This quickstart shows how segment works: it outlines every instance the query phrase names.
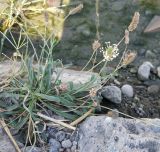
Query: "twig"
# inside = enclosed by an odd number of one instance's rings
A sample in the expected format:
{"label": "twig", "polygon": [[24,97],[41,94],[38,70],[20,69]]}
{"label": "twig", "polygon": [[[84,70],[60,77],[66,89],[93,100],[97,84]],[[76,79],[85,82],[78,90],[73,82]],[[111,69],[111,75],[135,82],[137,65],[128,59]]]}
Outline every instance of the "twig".
{"label": "twig", "polygon": [[42,118],[53,122],[62,126],[70,129],[75,130],[76,128],[72,126],[71,125],[60,121],[53,118],[47,116],[43,114],[38,112],[37,115]]}
{"label": "twig", "polygon": [[17,152],[21,152],[21,151],[18,145],[15,140],[11,134],[11,133],[4,120],[5,119],[1,119],[0,122],[6,133],[12,142]]}
{"label": "twig", "polygon": [[91,108],[90,110],[76,120],[69,124],[72,126],[74,126],[78,124],[87,117],[93,112],[94,108]]}

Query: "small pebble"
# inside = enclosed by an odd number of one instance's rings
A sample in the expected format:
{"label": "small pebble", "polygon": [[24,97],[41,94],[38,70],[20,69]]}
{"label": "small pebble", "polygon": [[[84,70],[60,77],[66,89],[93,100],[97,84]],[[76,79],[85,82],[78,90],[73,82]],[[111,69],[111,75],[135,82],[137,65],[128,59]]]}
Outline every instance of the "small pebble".
{"label": "small pebble", "polygon": [[64,131],[60,131],[56,133],[55,136],[57,140],[61,142],[62,141],[65,139],[65,135],[66,135]]}
{"label": "small pebble", "polygon": [[71,151],[74,152],[77,150],[77,146],[75,145],[74,144],[71,148]]}
{"label": "small pebble", "polygon": [[122,84],[116,79],[114,79],[114,83],[117,85],[118,85]]}
{"label": "small pebble", "polygon": [[133,88],[131,85],[125,84],[127,85],[123,85],[121,89],[123,94],[127,96],[128,97],[133,97],[134,93]]}
{"label": "small pebble", "polygon": [[144,81],[149,79],[150,73],[153,68],[154,68],[152,64],[149,62],[144,62],[138,69],[138,77],[139,79]]}
{"label": "small pebble", "polygon": [[70,148],[72,146],[72,142],[68,139],[63,141],[62,140],[62,144],[61,142],[63,148]]}
{"label": "small pebble", "polygon": [[156,58],[156,54],[152,51],[151,50],[147,50],[145,56],[146,58],[151,59]]}
{"label": "small pebble", "polygon": [[50,149],[49,152],[59,152],[60,147],[61,149],[61,144],[56,140],[52,138],[49,140]]}
{"label": "small pebble", "polygon": [[158,67],[157,68],[157,74],[160,79],[160,66]]}
{"label": "small pebble", "polygon": [[160,93],[160,86],[158,85],[152,85],[148,87],[148,90],[147,90],[149,94],[153,94]]}
{"label": "small pebble", "polygon": [[73,143],[73,145],[77,146],[78,143],[75,141],[71,142]]}
{"label": "small pebble", "polygon": [[135,68],[131,68],[130,71],[130,73],[134,73],[133,74],[137,73],[137,69]]}
{"label": "small pebble", "polygon": [[122,99],[121,91],[120,88],[119,88],[116,86],[105,86],[104,88],[103,86],[101,93],[102,97],[114,103],[118,103],[116,104],[121,103]]}
{"label": "small pebble", "polygon": [[139,107],[140,108],[136,107],[135,106],[135,111],[138,115],[142,117],[143,116],[145,116],[145,110],[144,112],[143,108]]}

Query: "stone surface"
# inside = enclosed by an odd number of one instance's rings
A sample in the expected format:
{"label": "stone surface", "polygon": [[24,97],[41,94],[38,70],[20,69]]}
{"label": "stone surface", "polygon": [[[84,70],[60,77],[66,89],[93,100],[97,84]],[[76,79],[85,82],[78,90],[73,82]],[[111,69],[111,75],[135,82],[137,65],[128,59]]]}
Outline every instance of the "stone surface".
{"label": "stone surface", "polygon": [[60,147],[61,149],[61,144],[56,140],[52,138],[49,140],[49,146],[50,144],[49,151],[50,152],[59,152]]}
{"label": "stone surface", "polygon": [[16,152],[15,148],[12,144],[10,140],[0,125],[0,152]]}
{"label": "stone surface", "polygon": [[62,140],[62,144],[61,142],[63,148],[70,148],[72,146],[72,142],[68,139],[63,141]]}
{"label": "stone surface", "polygon": [[[92,76],[95,76],[97,81],[93,82],[93,86],[95,86],[99,87],[101,83],[101,80],[99,75],[98,74],[98,73],[83,71],[79,71],[67,69],[58,68],[56,69],[56,73],[55,75],[55,71],[52,76],[53,82],[56,79],[57,75],[57,73],[60,73],[59,79],[60,79],[62,83],[74,82],[72,83],[75,85],[83,84],[89,82],[89,80],[90,80]],[[0,80],[3,79],[7,78],[6,77],[11,75],[12,74],[16,74],[20,67],[20,62],[16,62],[7,61],[0,63]],[[38,67],[38,65],[33,65],[36,67]]]}
{"label": "stone surface", "polygon": [[153,18],[148,25],[144,31],[144,33],[157,32],[159,32],[160,30],[160,16],[156,16],[158,15],[154,16]]}
{"label": "stone surface", "polygon": [[151,69],[153,69],[154,68],[152,64],[149,62],[144,62],[138,69],[138,75],[139,79],[145,81],[143,80],[148,80],[149,78]]}
{"label": "stone surface", "polygon": [[41,149],[42,148],[29,146],[20,150],[24,151],[22,152],[43,152],[43,150]]}
{"label": "stone surface", "polygon": [[119,88],[116,86],[106,86],[102,88],[101,93],[102,97],[114,103],[121,103],[122,97],[120,88]]}
{"label": "stone surface", "polygon": [[160,66],[158,67],[157,68],[157,74],[160,79]]}
{"label": "stone surface", "polygon": [[[100,76],[96,73],[82,71],[78,71],[67,69],[57,69],[57,73],[61,72],[60,76],[59,77],[59,78],[63,84],[64,83],[73,82],[75,85],[84,84],[84,83],[89,82],[89,81],[93,75],[97,78],[97,81],[96,81],[92,84],[98,87],[99,84],[100,86],[101,79],[100,81]],[[57,78],[56,77],[56,76],[53,72],[53,79]]]}
{"label": "stone surface", "polygon": [[159,152],[160,146],[160,119],[143,119],[144,122],[138,120],[122,118],[118,118],[114,119],[110,117],[105,116],[101,116],[97,117],[93,116],[88,118],[80,125],[79,132],[79,140],[78,144],[80,152],[122,152],[120,151],[127,152]]}
{"label": "stone surface", "polygon": [[149,94],[157,94],[159,92],[160,94],[160,86],[158,85],[152,85],[150,86],[149,86],[147,90]]}
{"label": "stone surface", "polygon": [[156,58],[156,54],[152,51],[151,50],[147,50],[145,56],[145,57],[149,59],[153,59]]}
{"label": "stone surface", "polygon": [[65,132],[64,131],[60,131],[56,133],[55,136],[57,140],[61,142],[62,141],[64,140],[65,136]]}
{"label": "stone surface", "polygon": [[128,97],[133,97],[134,93],[133,88],[131,85],[130,85],[127,84],[123,85],[121,89],[123,94],[127,96]]}

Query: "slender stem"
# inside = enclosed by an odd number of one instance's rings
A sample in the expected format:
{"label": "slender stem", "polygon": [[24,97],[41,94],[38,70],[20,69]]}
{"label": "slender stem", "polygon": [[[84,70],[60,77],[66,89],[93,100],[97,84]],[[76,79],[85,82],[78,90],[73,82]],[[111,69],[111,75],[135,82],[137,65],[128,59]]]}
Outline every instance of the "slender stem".
{"label": "slender stem", "polygon": [[106,66],[108,62],[109,61],[105,61],[105,62],[99,73],[100,75]]}
{"label": "slender stem", "polygon": [[96,35],[98,40],[100,40],[100,36],[99,29],[100,25],[99,16],[99,0],[96,0],[96,7],[95,5],[96,9]]}
{"label": "slender stem", "polygon": [[103,62],[105,61],[103,60],[102,59],[99,63],[92,67],[89,71],[91,71]]}
{"label": "slender stem", "polygon": [[92,54],[89,60],[86,64],[82,69],[81,71],[83,71],[88,65],[91,61],[94,55],[97,50],[95,50]]}

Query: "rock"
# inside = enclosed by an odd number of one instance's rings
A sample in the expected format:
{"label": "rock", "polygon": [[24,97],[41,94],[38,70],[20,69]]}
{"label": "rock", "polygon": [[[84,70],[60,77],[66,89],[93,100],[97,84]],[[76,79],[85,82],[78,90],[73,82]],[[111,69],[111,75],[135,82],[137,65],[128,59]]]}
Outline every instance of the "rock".
{"label": "rock", "polygon": [[133,97],[134,93],[133,88],[131,85],[125,84],[127,85],[123,85],[121,89],[123,94],[127,96],[128,97]]}
{"label": "rock", "polygon": [[135,111],[139,116],[144,117],[146,113],[145,112],[142,107],[135,107],[135,109],[134,107]]}
{"label": "rock", "polygon": [[71,151],[74,152],[77,150],[77,146],[75,145],[74,144],[71,148]]}
{"label": "rock", "polygon": [[88,118],[80,125],[79,132],[79,139],[78,143],[79,149],[80,152],[122,152],[120,151],[129,152],[158,152],[160,148],[160,126],[159,128],[160,123],[160,119],[143,119],[143,122],[139,120],[123,118],[118,117],[120,118],[113,119],[109,117],[105,116],[93,116]]}
{"label": "rock", "polygon": [[137,69],[135,68],[131,68],[130,71],[130,73],[134,73],[133,74],[137,73]]}
{"label": "rock", "polygon": [[49,140],[50,149],[49,147],[49,152],[59,152],[60,147],[61,149],[61,144],[56,140],[52,138]]}
{"label": "rock", "polygon": [[114,79],[114,83],[117,85],[121,85],[121,81],[120,83],[117,79]]}
{"label": "rock", "polygon": [[102,97],[103,97],[108,100],[114,103],[121,103],[122,97],[120,88],[119,88],[116,86],[106,86],[102,88],[101,93]]}
{"label": "rock", "polygon": [[142,49],[137,53],[142,56],[145,55],[146,50],[144,49]]}
{"label": "rock", "polygon": [[62,144],[61,142],[63,148],[70,148],[72,146],[72,142],[68,139],[63,141],[62,140]]}
{"label": "rock", "polygon": [[23,152],[43,152],[43,150],[41,148],[37,147],[28,146],[28,147],[22,149]]}
{"label": "rock", "polygon": [[61,142],[62,141],[64,140],[65,136],[65,132],[63,131],[59,131],[59,132],[55,134],[56,139]]}
{"label": "rock", "polygon": [[153,94],[160,93],[160,86],[158,85],[153,85],[149,86],[147,90],[149,94]]}
{"label": "rock", "polygon": [[[59,78],[63,84],[64,83],[73,82],[73,84],[77,87],[79,85],[89,82],[89,81],[91,78],[91,77],[95,76],[96,78],[95,82],[92,84],[98,87],[101,85],[101,79],[98,73],[96,73],[85,71],[79,71],[73,70],[62,68],[59,68],[55,69],[55,72],[53,72],[52,77],[53,83],[57,77],[57,73],[61,74],[60,75]],[[2,80],[6,79],[6,77],[11,75],[13,73],[15,75],[20,68],[21,64],[20,62],[9,61],[5,61],[5,62],[0,63],[0,80]],[[35,63],[34,67],[37,68],[40,66],[36,64]]]}
{"label": "rock", "polygon": [[83,35],[84,36],[89,37],[91,33],[88,25],[87,24],[83,24],[83,25],[78,26],[77,31],[78,33]]}
{"label": "rock", "polygon": [[75,141],[71,142],[74,143],[72,144],[76,146],[78,143]]}
{"label": "rock", "polygon": [[146,58],[151,59],[156,58],[156,54],[152,51],[151,50],[147,50],[145,56]]}
{"label": "rock", "polygon": [[156,32],[160,31],[160,16],[156,16],[158,15],[154,16],[153,18],[144,31],[144,33]]}
{"label": "rock", "polygon": [[152,64],[149,62],[144,62],[138,69],[138,77],[139,79],[145,81],[143,80],[148,80],[149,78],[151,69],[153,69],[154,68]]}
{"label": "rock", "polygon": [[15,148],[12,144],[10,140],[0,125],[0,152],[16,152]]}
{"label": "rock", "polygon": [[125,0],[121,0],[119,1],[115,1],[112,5],[111,7],[113,11],[120,11],[125,7],[126,3],[126,1]]}
{"label": "rock", "polygon": [[157,74],[160,79],[160,66],[158,67],[157,68]]}

